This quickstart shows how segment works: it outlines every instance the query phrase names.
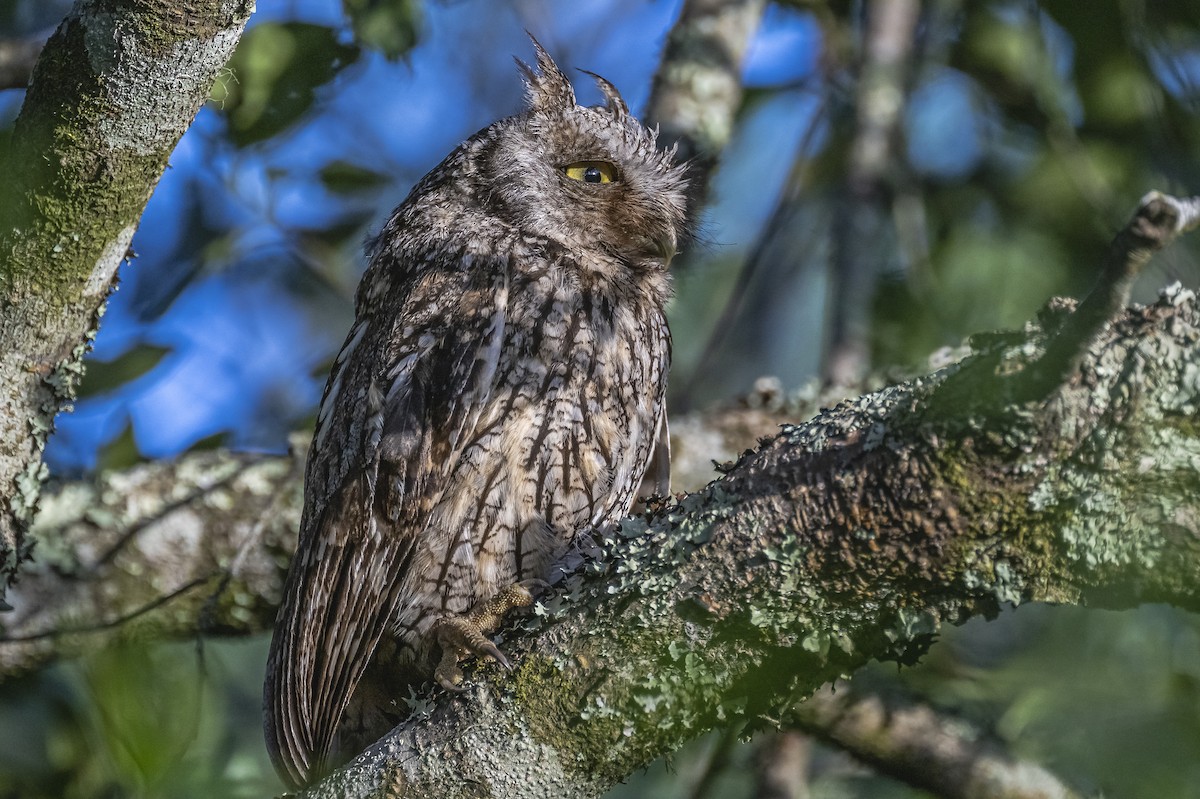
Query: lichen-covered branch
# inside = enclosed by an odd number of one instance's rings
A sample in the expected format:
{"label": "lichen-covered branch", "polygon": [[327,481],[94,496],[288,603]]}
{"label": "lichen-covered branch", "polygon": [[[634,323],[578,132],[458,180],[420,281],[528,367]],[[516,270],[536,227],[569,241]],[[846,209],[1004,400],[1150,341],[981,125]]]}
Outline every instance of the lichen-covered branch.
{"label": "lichen-covered branch", "polygon": [[0,680],[28,672],[51,660],[98,648],[110,638],[135,631],[159,639],[181,639],[201,634],[247,634],[271,628],[295,541],[301,506],[305,440],[298,438],[296,452],[284,457],[241,457],[221,452],[200,452],[173,462],[152,462],[87,481],[50,487],[33,531],[39,542],[33,560],[9,595],[13,610],[0,616]]}
{"label": "lichen-covered branch", "polygon": [[847,752],[880,772],[945,799],[1078,799],[1082,796],[1041,766],[1014,757],[1003,744],[965,720],[944,716],[928,706],[897,697],[855,693],[854,688],[839,684],[836,691],[828,685],[790,711],[789,720],[800,729]]}
{"label": "lichen-covered branch", "polygon": [[[302,503],[302,476],[309,438],[298,433],[287,456],[237,456],[224,452],[199,452],[101,475],[93,480],[48,485],[32,534],[39,541],[33,558],[8,596],[14,610],[0,615],[0,681],[37,669],[54,659],[96,649],[134,627],[159,639],[182,639],[201,634],[250,634],[270,629],[296,539]],[[672,439],[677,489],[697,489],[714,476],[713,461],[730,461],[759,438],[774,433],[788,413],[779,394],[748,397],[751,406],[675,419]]]}
{"label": "lichen-covered branch", "polygon": [[[469,693],[421,700],[412,718],[309,796],[594,796],[636,769],[712,727],[742,720],[752,728],[780,726],[795,703],[825,683],[874,659],[910,660],[923,652],[940,626],[1031,600],[1121,608],[1152,600],[1200,611],[1200,306],[1192,292],[1174,285],[1152,306],[1132,308],[1074,341],[1079,354],[1071,376],[1036,400],[998,402],[1036,370],[1070,324],[1073,303],[1054,302],[1023,333],[979,338],[973,355],[932,375],[839,404],[801,425],[786,426],[703,490],[577,546],[555,588],[504,645],[518,668],[506,676],[485,665]],[[92,626],[105,627],[129,615],[162,631],[256,628],[268,623],[298,505],[300,456],[248,463],[209,454],[208,470],[190,480],[159,463],[106,482],[76,503],[63,500],[65,527],[47,516],[46,541],[63,542],[63,553],[43,552],[47,590],[21,601],[23,631],[8,625],[0,653],[73,636],[39,635],[107,601],[111,604]],[[1157,226],[1163,243],[1179,231],[1179,220],[1143,206],[1133,224]],[[65,612],[50,619],[49,597],[72,594],[56,580],[85,585]],[[248,523],[224,539],[206,534],[227,527],[245,505]],[[124,610],[110,601],[131,592]],[[758,427],[745,416],[730,426]]]}
{"label": "lichen-covered branch", "polygon": [[777,435],[704,490],[580,547],[570,572],[505,647],[518,666],[507,676],[483,666],[470,693],[423,703],[415,716],[307,796],[595,796],[636,769],[713,727],[741,720],[752,728],[778,726],[795,702],[837,677],[876,659],[913,660],[942,626],[1032,600],[1122,608],[1153,600],[1200,611],[1200,348],[1200,312],[1194,294],[1175,285],[1152,306],[1130,309],[1096,332],[1071,379],[1037,402],[966,405],[951,413],[939,393],[968,374],[974,396],[994,396],[1039,360],[1069,317],[1070,303],[1057,303],[1022,335],[996,338],[961,365],[839,405]]}
{"label": "lichen-covered branch", "polygon": [[44,47],[34,69],[23,107],[0,159],[0,329],[0,597],[30,549],[26,534],[46,472],[39,457],[56,415],[70,400],[119,264],[125,259],[137,221],[175,145],[208,95],[210,87],[228,59],[254,6],[253,0],[80,0]]}

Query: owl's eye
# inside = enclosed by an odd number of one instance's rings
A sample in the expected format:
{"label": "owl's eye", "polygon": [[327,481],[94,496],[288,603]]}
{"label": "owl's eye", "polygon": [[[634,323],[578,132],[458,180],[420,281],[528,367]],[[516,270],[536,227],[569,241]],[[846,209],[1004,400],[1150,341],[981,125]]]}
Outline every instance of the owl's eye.
{"label": "owl's eye", "polygon": [[611,163],[600,161],[581,161],[570,164],[564,168],[566,175],[573,180],[589,183],[610,183],[616,180],[617,176],[616,167]]}

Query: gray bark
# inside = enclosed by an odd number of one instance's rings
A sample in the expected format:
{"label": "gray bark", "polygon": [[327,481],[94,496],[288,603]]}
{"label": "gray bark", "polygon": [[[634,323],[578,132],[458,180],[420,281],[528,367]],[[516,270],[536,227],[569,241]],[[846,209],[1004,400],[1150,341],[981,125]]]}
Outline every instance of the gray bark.
{"label": "gray bark", "polygon": [[[1153,600],[1200,611],[1200,349],[1200,309],[1192,292],[1173,286],[1153,306],[1133,308],[1111,320],[1088,320],[1088,309],[1105,306],[1123,290],[1113,290],[1177,229],[1175,212],[1151,196],[1115,244],[1101,284],[1073,315],[1074,302],[1053,302],[1024,334],[980,338],[978,351],[960,365],[829,409],[803,425],[788,426],[707,488],[581,547],[572,571],[505,645],[517,668],[503,677],[485,665],[469,693],[437,697],[341,771],[303,796],[524,797],[596,796],[637,769],[713,727],[744,719],[751,730],[779,725],[791,706],[834,678],[878,658],[908,662],[922,654],[941,627],[1032,600],[1122,609]],[[1077,351],[1063,372],[1062,349]],[[1194,225],[1199,202],[1187,209]]]}
{"label": "gray bark", "polygon": [[80,0],[41,51],[0,172],[5,176],[0,197],[0,370],[0,598],[32,546],[26,534],[46,472],[40,456],[56,414],[68,407],[119,265],[124,261],[140,214],[167,163],[168,156],[206,98],[212,84],[231,55],[254,5],[253,0]]}
{"label": "gray bark", "polygon": [[[824,683],[879,657],[906,661],[922,652],[941,625],[994,613],[1005,604],[1040,600],[1119,608],[1155,600],[1200,610],[1200,350],[1200,306],[1192,292],[1174,286],[1155,304],[1103,319],[1130,270],[1145,261],[1147,236],[1131,225],[1106,265],[1101,286],[1082,305],[1054,300],[1026,332],[976,337],[974,354],[940,372],[825,409],[804,425],[787,425],[703,490],[579,547],[570,574],[504,644],[518,669],[506,676],[485,665],[465,697],[427,697],[412,719],[309,795],[564,796],[596,795],[634,770],[714,726],[747,719],[752,729],[786,723],[790,707]],[[95,486],[63,486],[42,518],[42,539],[61,543],[25,581],[1,652],[5,669],[22,669],[105,636],[126,616],[162,635],[194,635],[198,630],[247,631],[268,627],[295,527],[303,450],[289,458],[242,461],[210,453],[110,476]],[[773,427],[770,409],[734,411],[676,425],[684,466]],[[778,406],[780,397],[769,391],[752,399],[755,405]]]}

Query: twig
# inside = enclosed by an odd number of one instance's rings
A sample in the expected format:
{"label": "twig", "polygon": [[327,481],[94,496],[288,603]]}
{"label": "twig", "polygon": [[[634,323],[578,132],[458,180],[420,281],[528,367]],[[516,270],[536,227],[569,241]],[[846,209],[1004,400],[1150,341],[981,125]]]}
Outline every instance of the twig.
{"label": "twig", "polygon": [[[806,212],[804,190],[808,188],[807,173],[810,168],[811,145],[827,118],[827,102],[824,98],[812,115],[803,134],[781,196],[765,226],[740,270],[718,317],[711,327],[701,355],[696,362],[696,366],[675,393],[673,410],[690,411],[699,383],[736,326],[752,287],[774,255],[788,247],[781,247],[781,242],[790,242],[796,233],[799,214]],[[794,251],[802,251],[804,247],[794,247]]]}
{"label": "twig", "polygon": [[1116,236],[1110,245],[1096,284],[1047,347],[1044,355],[1027,370],[1016,377],[1020,382],[1016,399],[1031,400],[1040,398],[1067,382],[1076,371],[1087,350],[1106,325],[1128,304],[1134,280],[1156,251],[1166,246],[1180,234],[1200,226],[1200,197],[1181,199],[1153,191],[1143,197],[1132,219]]}
{"label": "twig", "polygon": [[35,633],[9,636],[0,636],[0,643],[29,642],[56,638],[72,634],[93,633],[114,629],[162,606],[196,587],[205,583],[216,577],[216,573],[195,578],[179,587],[115,618],[96,623],[78,627],[56,627]]}

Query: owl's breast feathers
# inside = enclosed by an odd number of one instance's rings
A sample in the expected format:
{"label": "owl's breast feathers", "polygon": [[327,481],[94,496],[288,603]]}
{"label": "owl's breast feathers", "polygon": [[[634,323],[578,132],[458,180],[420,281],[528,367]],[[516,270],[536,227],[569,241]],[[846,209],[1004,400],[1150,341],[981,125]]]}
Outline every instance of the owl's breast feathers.
{"label": "owl's breast feathers", "polygon": [[326,770],[346,708],[382,637],[394,634],[413,659],[422,633],[440,612],[459,612],[513,580],[542,575],[567,542],[583,528],[610,523],[628,511],[661,427],[670,345],[662,304],[667,291],[665,274],[625,274],[620,282],[572,260],[565,251],[519,240],[489,257],[457,252],[408,263],[406,272],[380,252],[370,268],[388,270],[373,296],[360,296],[359,316],[335,362],[322,403],[306,476],[306,501],[296,562],[289,575],[269,658],[265,693],[268,747],[281,773],[297,786]]}

